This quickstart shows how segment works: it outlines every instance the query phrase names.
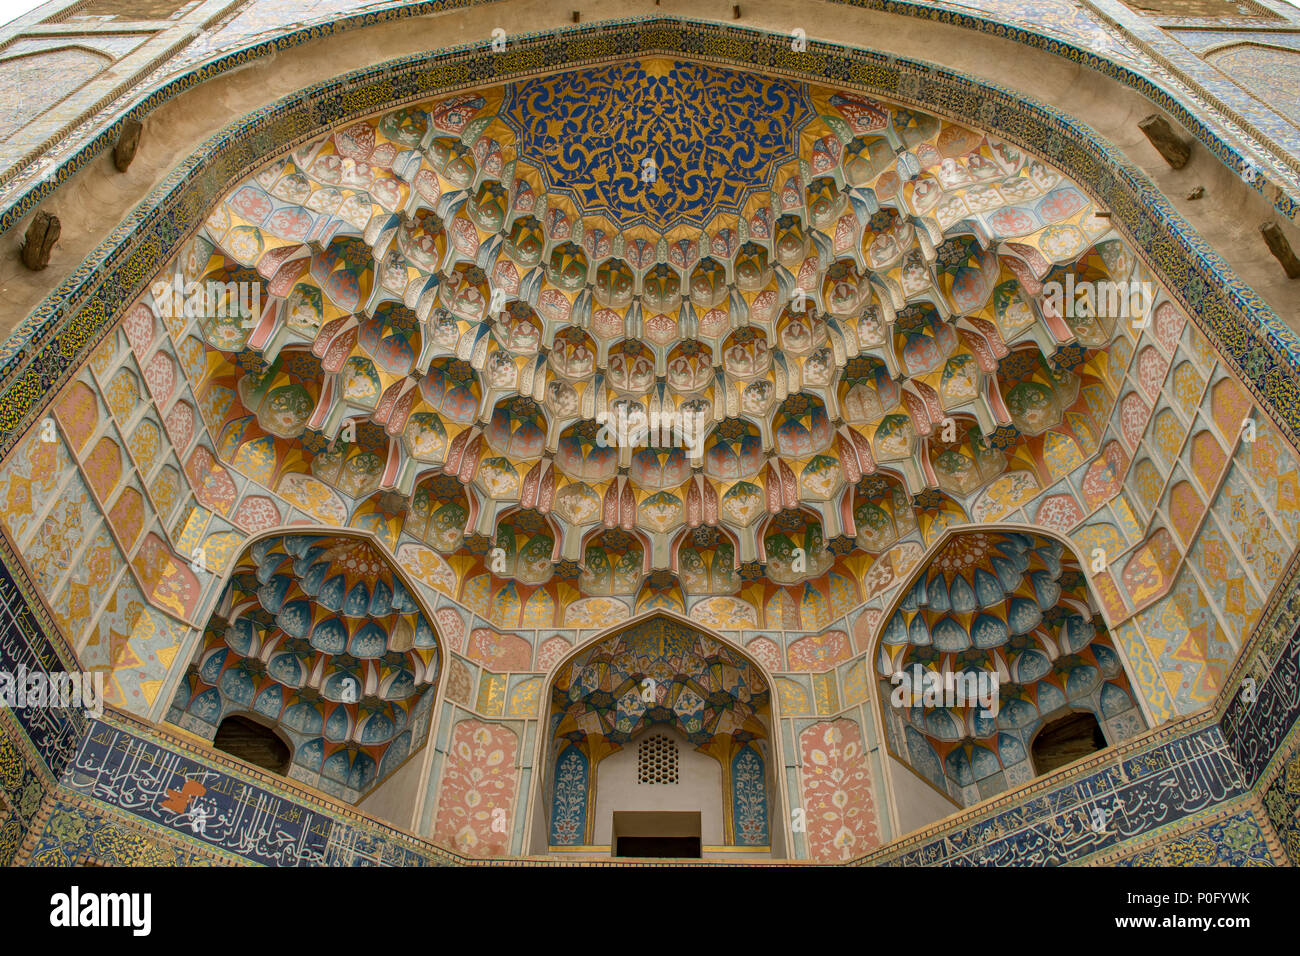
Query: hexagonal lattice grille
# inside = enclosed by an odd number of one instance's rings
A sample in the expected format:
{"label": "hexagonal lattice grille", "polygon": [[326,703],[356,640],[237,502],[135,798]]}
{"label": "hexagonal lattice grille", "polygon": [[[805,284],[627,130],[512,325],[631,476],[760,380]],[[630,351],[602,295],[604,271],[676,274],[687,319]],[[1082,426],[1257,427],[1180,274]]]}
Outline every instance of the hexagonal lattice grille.
{"label": "hexagonal lattice grille", "polygon": [[679,783],[678,760],[678,752],[676,742],[665,735],[654,735],[642,739],[638,746],[638,784],[675,784]]}

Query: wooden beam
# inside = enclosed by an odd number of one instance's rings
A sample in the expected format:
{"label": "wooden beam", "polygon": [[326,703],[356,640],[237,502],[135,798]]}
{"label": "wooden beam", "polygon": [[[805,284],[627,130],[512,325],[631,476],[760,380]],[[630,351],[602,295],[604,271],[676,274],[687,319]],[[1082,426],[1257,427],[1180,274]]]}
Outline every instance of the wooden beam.
{"label": "wooden beam", "polygon": [[142,123],[138,120],[129,117],[123,125],[113,153],[114,165],[118,172],[125,172],[131,163],[137,150],[142,130]]}
{"label": "wooden beam", "polygon": [[1300,262],[1277,222],[1266,222],[1260,226],[1260,231],[1270,251],[1282,266],[1288,278],[1293,279],[1300,278]]}
{"label": "wooden beam", "polygon": [[34,271],[43,270],[48,265],[53,247],[60,236],[61,224],[57,217],[45,211],[37,211],[27,228],[21,250],[21,259],[25,266]]}
{"label": "wooden beam", "polygon": [[1173,169],[1182,169],[1190,159],[1191,151],[1191,143],[1178,136],[1165,118],[1158,114],[1151,114],[1138,123],[1140,129],[1156,149]]}

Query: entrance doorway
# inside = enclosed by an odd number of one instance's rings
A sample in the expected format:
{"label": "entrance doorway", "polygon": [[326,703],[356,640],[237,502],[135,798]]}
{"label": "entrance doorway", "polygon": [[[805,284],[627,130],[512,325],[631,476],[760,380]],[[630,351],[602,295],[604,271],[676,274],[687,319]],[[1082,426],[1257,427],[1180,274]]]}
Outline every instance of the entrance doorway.
{"label": "entrance doorway", "polygon": [[702,858],[701,826],[700,812],[618,811],[613,813],[612,836],[613,856],[618,857],[645,858]]}

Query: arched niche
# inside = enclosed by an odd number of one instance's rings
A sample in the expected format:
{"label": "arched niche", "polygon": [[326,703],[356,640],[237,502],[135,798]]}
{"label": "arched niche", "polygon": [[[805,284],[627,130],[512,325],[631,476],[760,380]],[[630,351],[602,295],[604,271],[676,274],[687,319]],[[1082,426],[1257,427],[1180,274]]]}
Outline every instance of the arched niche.
{"label": "arched niche", "polygon": [[217,728],[213,740],[213,748],[274,773],[283,775],[288,771],[292,761],[291,745],[283,734],[249,715],[233,713],[223,718]]}
{"label": "arched niche", "polygon": [[704,858],[739,859],[779,858],[785,856],[779,746],[775,740],[770,678],[757,663],[727,641],[682,619],[656,612],[587,643],[557,665],[548,678],[550,703],[538,747],[541,771],[534,789],[530,838],[533,852],[582,858],[607,857],[619,852],[618,838],[698,837]]}
{"label": "arched niche", "polygon": [[278,770],[246,755],[248,761],[354,804],[373,797],[423,745],[429,729],[444,654],[431,617],[382,546],[369,537],[323,529],[272,532],[250,543],[233,564],[167,715],[168,721],[211,741],[234,718],[267,728],[289,749],[288,763]]}
{"label": "arched niche", "polygon": [[1030,755],[1034,770],[1040,775],[1049,774],[1060,768],[1100,750],[1107,745],[1104,732],[1095,715],[1088,711],[1071,711],[1039,726],[1031,742]]}
{"label": "arched niche", "polygon": [[1030,754],[1039,730],[1072,713],[1092,714],[1108,747],[1147,727],[1123,657],[1107,630],[1080,563],[1069,545],[1045,532],[1024,529],[968,528],[947,533],[928,553],[887,614],[872,652],[896,805],[902,833],[1022,785],[1041,775]]}

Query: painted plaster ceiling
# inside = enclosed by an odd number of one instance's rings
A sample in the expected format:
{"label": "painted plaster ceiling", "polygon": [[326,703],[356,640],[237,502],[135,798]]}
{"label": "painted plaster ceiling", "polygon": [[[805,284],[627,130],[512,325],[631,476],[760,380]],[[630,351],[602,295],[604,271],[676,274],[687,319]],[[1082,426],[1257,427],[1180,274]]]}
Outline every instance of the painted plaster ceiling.
{"label": "painted plaster ceiling", "polygon": [[[1120,657],[1102,619],[1090,601],[1086,580],[1071,552],[1060,542],[1033,533],[977,531],[958,534],[942,545],[907,589],[882,630],[876,667],[885,701],[899,684],[891,677],[905,673],[917,696],[896,712],[890,707],[886,720],[901,719],[903,734],[894,734],[911,766],[937,786],[964,802],[963,788],[1011,772],[1013,779],[999,779],[997,789],[1036,774],[1027,768],[1032,737],[1043,721],[1072,710],[1093,712],[1103,720],[1139,712]],[[918,667],[939,676],[996,674],[999,682],[997,706],[990,710],[983,701],[923,700],[922,685],[912,677]]]}
{"label": "painted plaster ceiling", "polygon": [[[286,497],[395,541],[404,532],[445,554],[503,552],[493,574],[531,588],[565,580],[589,595],[649,595],[649,606],[683,609],[686,594],[731,594],[758,577],[789,586],[825,575],[838,555],[881,552],[912,533],[933,542],[992,481],[1010,472],[1041,488],[1096,453],[1116,394],[1105,363],[1116,320],[1060,315],[1041,289],[1070,270],[1079,281],[1131,274],[1134,258],[1076,185],[1013,146],[930,115],[821,87],[659,58],[544,77],[394,110],[299,148],[231,190],[177,264],[181,281],[258,282],[264,299],[256,317],[209,301],[183,354],[223,461]],[[698,455],[659,431],[638,447],[610,444],[600,427],[622,415],[634,423],[672,414],[704,424]]]}
{"label": "painted plaster ceiling", "polygon": [[234,570],[175,705],[178,722],[215,728],[229,713],[250,712],[277,724],[292,740],[293,777],[333,784],[355,796],[405,758],[417,719],[426,715],[440,671],[440,654],[433,627],[387,557],[365,538],[321,535],[277,535],[255,542]]}
{"label": "painted plaster ceiling", "polygon": [[552,683],[553,736],[596,748],[595,757],[628,742],[647,726],[669,723],[700,748],[717,739],[744,742],[768,737],[760,715],[766,711],[770,691],[757,666],[724,644],[680,622],[656,618],[602,641],[563,666]]}

